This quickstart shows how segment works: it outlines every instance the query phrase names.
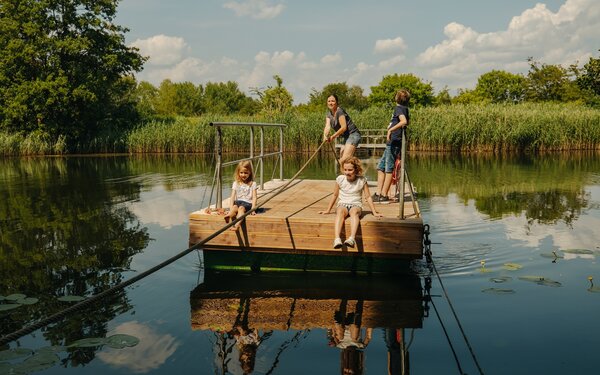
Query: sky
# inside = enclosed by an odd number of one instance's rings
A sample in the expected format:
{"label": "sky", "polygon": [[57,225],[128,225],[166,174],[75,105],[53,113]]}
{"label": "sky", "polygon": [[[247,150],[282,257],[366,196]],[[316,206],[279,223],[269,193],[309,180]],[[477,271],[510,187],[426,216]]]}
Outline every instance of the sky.
{"label": "sky", "polygon": [[302,0],[120,0],[115,23],[130,29],[125,35],[127,45],[139,48],[141,54],[150,58],[136,78],[158,85],[166,78],[174,82],[188,81],[197,85],[209,82],[237,81],[241,91],[250,95],[252,88],[264,89],[276,85],[273,75],[279,75],[294,98],[294,104],[306,103],[312,90],[320,90],[329,83],[341,82],[362,87],[366,96],[386,75],[410,73],[433,85],[435,93],[447,87],[453,95],[460,89],[474,89],[479,75],[494,70],[526,74],[529,69],[528,57],[545,64],[582,65],[591,57],[598,58],[600,53],[600,0],[424,0],[416,1],[394,0],[332,0],[328,1]]}

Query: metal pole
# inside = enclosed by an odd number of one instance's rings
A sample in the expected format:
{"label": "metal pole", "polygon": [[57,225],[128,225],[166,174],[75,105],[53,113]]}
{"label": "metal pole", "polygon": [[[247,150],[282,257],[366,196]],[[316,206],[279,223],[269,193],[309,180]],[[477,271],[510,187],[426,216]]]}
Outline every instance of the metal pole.
{"label": "metal pole", "polygon": [[264,189],[264,166],[263,162],[264,150],[264,128],[260,126],[260,161],[259,159],[260,167],[260,187],[263,191]]}
{"label": "metal pole", "polygon": [[216,171],[217,175],[216,202],[216,208],[218,209],[222,208],[222,131],[220,127],[217,127],[217,136],[216,143],[217,157],[216,164],[217,162],[217,167]]}
{"label": "metal pole", "polygon": [[279,156],[280,160],[280,168],[279,166],[280,172],[280,180],[283,181],[283,128],[280,128]]}
{"label": "metal pole", "polygon": [[400,220],[405,220],[404,213],[404,199],[405,177],[405,170],[404,168],[406,152],[406,135],[405,128],[402,128],[402,135],[401,158],[401,164],[400,162],[401,168],[400,180],[399,197],[399,216]]}

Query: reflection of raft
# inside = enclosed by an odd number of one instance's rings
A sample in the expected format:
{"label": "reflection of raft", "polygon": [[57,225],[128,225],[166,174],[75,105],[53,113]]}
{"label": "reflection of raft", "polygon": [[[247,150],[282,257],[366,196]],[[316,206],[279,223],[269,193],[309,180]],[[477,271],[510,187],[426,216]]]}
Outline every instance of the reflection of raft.
{"label": "reflection of raft", "polygon": [[191,314],[191,325],[193,329],[224,331],[230,330],[243,313],[245,322],[249,327],[266,330],[278,330],[320,328],[328,328],[333,325],[336,312],[343,308],[346,312],[353,312],[360,306],[361,326],[368,328],[421,328],[424,315],[423,294],[420,279],[413,275],[391,278],[312,274],[296,274],[292,276],[283,274],[239,274],[235,276],[230,273],[211,273],[207,273],[205,282],[192,291],[190,296]]}
{"label": "reflection of raft", "polygon": [[[299,180],[292,183],[289,188],[269,201],[264,207],[265,212],[247,217],[239,232],[227,231],[203,245],[206,269],[254,269],[337,270],[375,272],[392,272],[406,269],[407,260],[421,259],[423,254],[423,244],[424,226],[422,218],[418,215],[418,204],[411,199],[412,195],[408,193],[404,207],[405,220],[399,220],[399,204],[377,205],[378,210],[384,214],[383,218],[373,217],[365,204],[366,213],[361,220],[355,248],[332,249],[334,214],[320,216],[318,212],[327,208],[334,182],[315,180]],[[202,210],[190,213],[189,240],[191,245],[198,243],[224,226],[223,216],[206,214]],[[283,185],[284,181],[270,181],[265,184],[265,189],[259,191],[259,199],[278,187]],[[350,233],[348,218],[345,225],[346,234]],[[222,202],[222,207],[229,207],[228,199]]]}

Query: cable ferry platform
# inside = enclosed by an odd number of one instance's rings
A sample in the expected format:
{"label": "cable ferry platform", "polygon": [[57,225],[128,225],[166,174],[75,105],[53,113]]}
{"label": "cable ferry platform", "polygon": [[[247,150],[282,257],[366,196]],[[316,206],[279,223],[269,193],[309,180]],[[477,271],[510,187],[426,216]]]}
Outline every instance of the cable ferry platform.
{"label": "cable ferry platform", "polygon": [[[264,188],[258,190],[258,206],[267,197],[272,196],[261,208],[260,213],[246,217],[237,231],[227,230],[203,244],[205,269],[277,270],[328,271],[345,271],[375,273],[381,272],[388,273],[406,270],[408,261],[423,258],[424,223],[419,214],[418,205],[411,190],[404,191],[404,219],[399,218],[400,210],[399,203],[376,204],[376,208],[384,217],[373,217],[365,201],[355,246],[333,249],[335,211],[329,214],[318,214],[328,208],[335,180],[317,180],[299,179],[294,181],[284,180],[272,180],[265,183]],[[189,241],[191,246],[200,242],[226,225],[225,216],[204,208],[189,215]],[[350,231],[350,219],[346,218],[343,232],[348,236]],[[229,198],[222,201],[222,207],[230,207]],[[283,191],[277,191],[284,185],[290,183]],[[370,186],[370,191],[375,191],[375,186]]]}

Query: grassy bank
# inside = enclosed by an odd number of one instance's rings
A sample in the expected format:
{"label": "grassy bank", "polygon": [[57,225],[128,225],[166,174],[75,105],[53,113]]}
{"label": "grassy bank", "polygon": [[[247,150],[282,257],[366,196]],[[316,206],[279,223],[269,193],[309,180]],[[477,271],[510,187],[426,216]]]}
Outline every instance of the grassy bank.
{"label": "grassy bank", "polygon": [[[411,111],[410,148],[414,150],[443,151],[523,151],[600,149],[600,110],[581,106],[561,104],[522,104],[518,105],[460,105],[420,108]],[[314,113],[291,112],[270,115],[238,116],[205,115],[200,117],[149,121],[124,134],[113,134],[95,139],[88,145],[79,145],[78,149],[83,152],[175,153],[213,152],[215,145],[215,129],[210,126],[210,122],[256,122],[283,123],[288,125],[285,131],[285,150],[290,151],[310,152],[319,146],[323,127],[325,111]],[[0,133],[0,155],[60,154],[66,151],[64,137],[57,142],[33,134],[27,137]],[[391,110],[371,108],[361,112],[350,112],[351,116],[360,129],[383,129],[387,126]],[[249,130],[240,128],[225,128],[224,133],[224,152],[247,150],[249,143]],[[265,129],[265,146],[278,145],[279,134],[273,130]],[[258,144],[258,130],[254,144]]]}

